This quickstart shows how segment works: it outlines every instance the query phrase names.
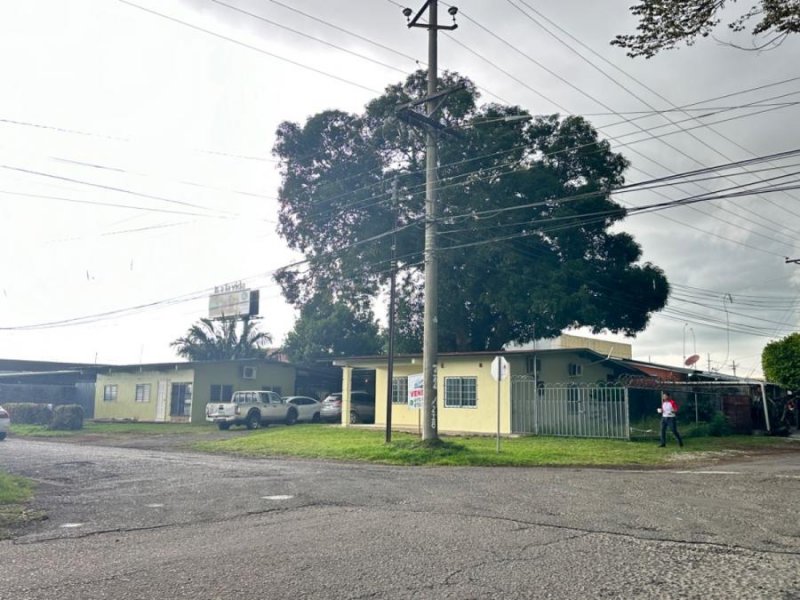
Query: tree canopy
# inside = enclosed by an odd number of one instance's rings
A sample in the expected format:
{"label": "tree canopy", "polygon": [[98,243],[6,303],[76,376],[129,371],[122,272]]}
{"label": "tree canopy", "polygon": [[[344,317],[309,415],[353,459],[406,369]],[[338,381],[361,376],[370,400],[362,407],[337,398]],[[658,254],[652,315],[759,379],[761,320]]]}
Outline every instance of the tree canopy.
{"label": "tree canopy", "polygon": [[384,343],[379,327],[371,311],[358,313],[342,302],[333,301],[330,294],[324,293],[315,297],[303,306],[293,329],[287,336],[283,348],[292,362],[311,362],[322,359],[329,359],[340,356],[369,355],[381,353]]}
{"label": "tree canopy", "polygon": [[[633,334],[645,328],[652,312],[663,308],[670,288],[661,269],[640,261],[641,249],[629,234],[608,230],[625,216],[625,210],[610,198],[610,190],[622,183],[627,161],[609,148],[588,122],[579,117],[542,116],[527,121],[516,118],[524,114],[519,107],[490,104],[479,107],[474,83],[456,74],[444,73],[441,88],[462,88],[445,99],[436,118],[461,135],[440,138],[439,199],[439,347],[441,351],[495,350],[510,342],[557,335],[564,328],[575,326]],[[306,264],[281,271],[276,277],[287,299],[299,307],[307,306],[322,290],[357,312],[365,310],[383,289],[389,273],[391,247],[395,238],[401,278],[398,300],[398,350],[419,350],[424,299],[422,268],[425,189],[425,135],[395,118],[397,106],[425,96],[426,72],[419,71],[369,103],[362,115],[330,110],[312,116],[302,125],[285,121],[278,129],[274,151],[281,163],[279,231],[291,247],[305,253]],[[389,190],[396,175],[399,191],[395,203]]]}
{"label": "tree canopy", "polygon": [[[726,6],[734,4],[737,0],[643,0],[629,9],[639,20],[636,34],[619,35],[610,43],[626,49],[629,56],[651,58],[662,50],[673,49],[683,42],[691,46],[697,39],[709,36],[721,20],[720,14]],[[745,30],[749,21],[758,20],[750,32],[755,37],[752,49],[756,50],[773,47],[780,44],[788,35],[800,32],[800,2],[796,0],[759,0],[753,7],[726,24],[731,31],[738,32]]]}
{"label": "tree canopy", "polygon": [[[248,318],[242,320],[230,318],[217,321],[211,319],[203,318],[190,327],[186,335],[175,340],[170,344],[179,356],[195,361],[208,360],[229,360],[249,358],[263,358],[267,356],[266,346],[273,341],[269,333],[258,331],[256,324]],[[241,321],[241,328],[237,327]]]}
{"label": "tree canopy", "polygon": [[762,368],[765,376],[768,380],[779,384],[791,390],[800,391],[800,333],[794,333],[784,338],[767,344],[762,353]]}

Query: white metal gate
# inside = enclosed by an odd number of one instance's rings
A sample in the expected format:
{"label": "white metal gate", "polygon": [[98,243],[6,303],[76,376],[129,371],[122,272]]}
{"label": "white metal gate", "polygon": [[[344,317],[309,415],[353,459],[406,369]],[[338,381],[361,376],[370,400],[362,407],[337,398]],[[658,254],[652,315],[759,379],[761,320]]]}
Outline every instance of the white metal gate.
{"label": "white metal gate", "polygon": [[511,412],[513,433],[559,436],[623,439],[630,439],[628,392],[626,387],[619,385],[585,384],[556,384],[538,385],[534,377],[514,376],[511,383]]}

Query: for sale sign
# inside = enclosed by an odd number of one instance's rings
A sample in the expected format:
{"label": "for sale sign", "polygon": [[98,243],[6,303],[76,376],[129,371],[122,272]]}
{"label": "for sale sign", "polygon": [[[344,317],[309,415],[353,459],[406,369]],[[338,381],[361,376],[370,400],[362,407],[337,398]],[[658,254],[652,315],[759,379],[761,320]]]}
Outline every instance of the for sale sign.
{"label": "for sale sign", "polygon": [[413,374],[408,376],[408,407],[414,409],[419,409],[423,406],[424,384],[423,373]]}

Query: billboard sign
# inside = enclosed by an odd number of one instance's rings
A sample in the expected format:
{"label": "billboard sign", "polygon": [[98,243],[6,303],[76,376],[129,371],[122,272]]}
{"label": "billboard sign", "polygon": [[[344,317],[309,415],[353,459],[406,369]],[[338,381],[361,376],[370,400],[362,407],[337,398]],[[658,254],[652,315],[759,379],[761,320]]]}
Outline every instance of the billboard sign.
{"label": "billboard sign", "polygon": [[237,283],[214,287],[215,291],[209,298],[209,318],[213,319],[224,318],[240,318],[246,316],[256,316],[259,312],[259,291],[246,289],[243,283]]}

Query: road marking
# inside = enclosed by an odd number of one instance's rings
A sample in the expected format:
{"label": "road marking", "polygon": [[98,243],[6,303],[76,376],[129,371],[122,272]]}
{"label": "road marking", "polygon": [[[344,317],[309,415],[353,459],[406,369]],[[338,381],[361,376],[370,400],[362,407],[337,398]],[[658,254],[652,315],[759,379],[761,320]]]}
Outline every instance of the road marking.
{"label": "road marking", "polygon": [[157,508],[164,507],[164,504],[160,503],[149,503],[151,504],[147,504],[144,506],[151,508]]}
{"label": "road marking", "polygon": [[289,495],[273,495],[271,496],[264,496],[261,498],[274,501],[288,500],[293,498],[295,496]]}
{"label": "road marking", "polygon": [[66,523],[61,525],[60,524],[60,528],[78,528],[83,526],[85,524],[81,523]]}
{"label": "road marking", "polygon": [[737,475],[742,474],[741,472],[729,471],[690,471],[675,471],[675,473],[680,474],[687,474],[710,475]]}

